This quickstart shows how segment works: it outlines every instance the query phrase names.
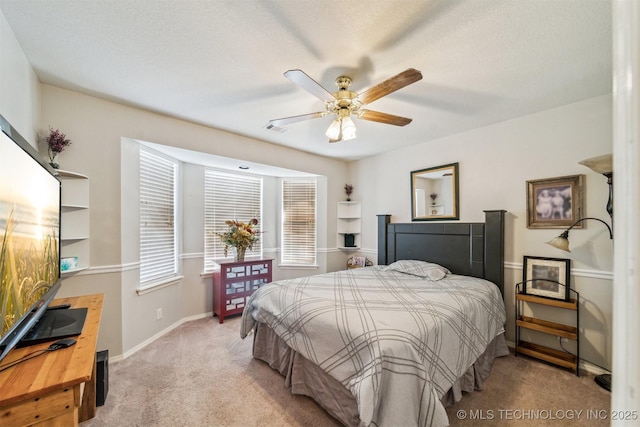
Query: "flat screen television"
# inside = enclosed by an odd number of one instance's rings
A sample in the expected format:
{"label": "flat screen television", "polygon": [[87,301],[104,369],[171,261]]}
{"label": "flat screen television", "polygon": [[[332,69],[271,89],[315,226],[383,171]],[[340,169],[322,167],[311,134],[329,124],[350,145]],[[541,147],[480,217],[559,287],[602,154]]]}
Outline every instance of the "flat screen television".
{"label": "flat screen television", "polygon": [[38,152],[19,135],[1,115],[0,126],[2,130],[0,137],[0,316],[2,323],[0,330],[0,361],[4,358],[43,315],[60,287],[60,240],[61,184],[55,175],[55,171],[39,156]]}

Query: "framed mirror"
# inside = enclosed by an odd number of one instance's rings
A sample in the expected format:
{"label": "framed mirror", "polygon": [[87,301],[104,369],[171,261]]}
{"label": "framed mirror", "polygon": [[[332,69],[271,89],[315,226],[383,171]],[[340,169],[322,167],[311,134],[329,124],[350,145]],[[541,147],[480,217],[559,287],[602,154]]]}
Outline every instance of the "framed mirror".
{"label": "framed mirror", "polygon": [[410,172],[411,182],[412,221],[449,220],[455,220],[459,219],[459,198],[458,163],[448,164],[414,171]]}

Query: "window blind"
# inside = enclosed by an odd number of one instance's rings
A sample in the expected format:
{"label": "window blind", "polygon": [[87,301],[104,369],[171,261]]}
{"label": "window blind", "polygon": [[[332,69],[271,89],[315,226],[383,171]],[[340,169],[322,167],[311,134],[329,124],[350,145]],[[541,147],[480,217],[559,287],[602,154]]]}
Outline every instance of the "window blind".
{"label": "window blind", "polygon": [[316,179],[282,179],[282,222],[281,263],[291,265],[316,265]]}
{"label": "window blind", "polygon": [[[205,170],[205,240],[205,271],[211,271],[217,264],[215,260],[227,259],[232,260],[234,256],[234,249],[230,248],[225,258],[224,251],[224,245],[215,233],[221,233],[226,231],[230,228],[224,222],[228,220],[237,220],[245,223],[255,217],[259,222],[255,228],[260,232],[262,225],[262,178],[245,175],[224,173],[212,170]],[[260,238],[253,246],[252,250],[247,250],[246,257],[262,258],[262,243]]]}
{"label": "window blind", "polygon": [[141,287],[151,282],[175,276],[177,272],[175,209],[176,179],[177,164],[163,158],[141,150],[140,155],[140,281]]}

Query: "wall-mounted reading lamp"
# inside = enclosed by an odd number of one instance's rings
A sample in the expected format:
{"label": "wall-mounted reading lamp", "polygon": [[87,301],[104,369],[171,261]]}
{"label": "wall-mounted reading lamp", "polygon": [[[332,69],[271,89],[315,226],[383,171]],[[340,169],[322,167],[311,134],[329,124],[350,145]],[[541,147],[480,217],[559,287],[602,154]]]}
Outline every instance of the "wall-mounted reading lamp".
{"label": "wall-mounted reading lamp", "polygon": [[581,222],[587,220],[595,220],[600,222],[604,224],[607,228],[609,232],[610,239],[613,239],[613,235],[611,227],[604,221],[600,219],[591,217],[586,217],[580,219],[573,224],[560,235],[554,238],[546,243],[556,248],[567,252],[571,252],[569,248],[569,243],[568,239],[569,231],[575,226]]}
{"label": "wall-mounted reading lamp", "polygon": [[[613,179],[612,154],[608,154],[584,160],[578,163],[588,167],[597,173],[603,174],[607,178],[607,182],[609,186],[609,196],[606,209],[609,214],[613,225]],[[581,222],[590,219],[596,220],[604,224],[607,228],[611,239],[613,239],[613,235],[612,228],[604,221],[597,218],[586,217],[578,220],[560,235],[547,243],[552,246],[563,251],[570,252],[569,247],[568,235],[570,230],[576,225]],[[595,382],[601,387],[611,392],[611,374],[601,374],[595,376]]]}
{"label": "wall-mounted reading lamp", "polygon": [[[613,224],[613,179],[612,158],[612,154],[607,154],[580,161],[579,164],[586,166],[593,170],[594,172],[602,174],[607,178],[607,182],[609,186],[609,195],[606,209],[610,216]],[[570,252],[568,239],[569,231],[579,223],[586,220],[591,219],[601,222],[607,227],[611,239],[613,239],[613,235],[612,228],[604,221],[600,219],[591,217],[585,217],[578,220],[567,229],[559,236],[546,243],[552,246],[563,251]]]}

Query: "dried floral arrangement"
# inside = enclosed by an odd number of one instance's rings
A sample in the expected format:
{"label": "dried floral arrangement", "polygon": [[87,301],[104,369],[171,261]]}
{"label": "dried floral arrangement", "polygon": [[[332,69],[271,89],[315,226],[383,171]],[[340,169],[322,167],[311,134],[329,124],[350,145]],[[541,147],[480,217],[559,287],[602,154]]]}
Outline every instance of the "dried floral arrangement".
{"label": "dried floral arrangement", "polygon": [[353,190],[353,186],[349,184],[345,184],[344,189],[347,196],[347,201],[350,201],[350,195],[352,194]]}
{"label": "dried floral arrangement", "polygon": [[247,249],[252,249],[253,245],[259,240],[259,231],[254,227],[258,225],[258,220],[254,218],[247,222],[243,222],[235,220],[231,220],[225,221],[225,224],[229,226],[229,230],[222,233],[215,233],[225,245],[224,251],[225,257],[227,256],[229,247],[235,247],[237,252],[236,256],[238,261],[244,261],[244,255]]}
{"label": "dried floral arrangement", "polygon": [[54,129],[49,126],[49,133],[45,140],[47,144],[48,149],[48,153],[50,160],[50,165],[55,168],[59,168],[59,164],[55,162],[56,156],[63,151],[67,146],[71,144],[71,140],[67,138],[66,134],[62,133],[59,129]]}

